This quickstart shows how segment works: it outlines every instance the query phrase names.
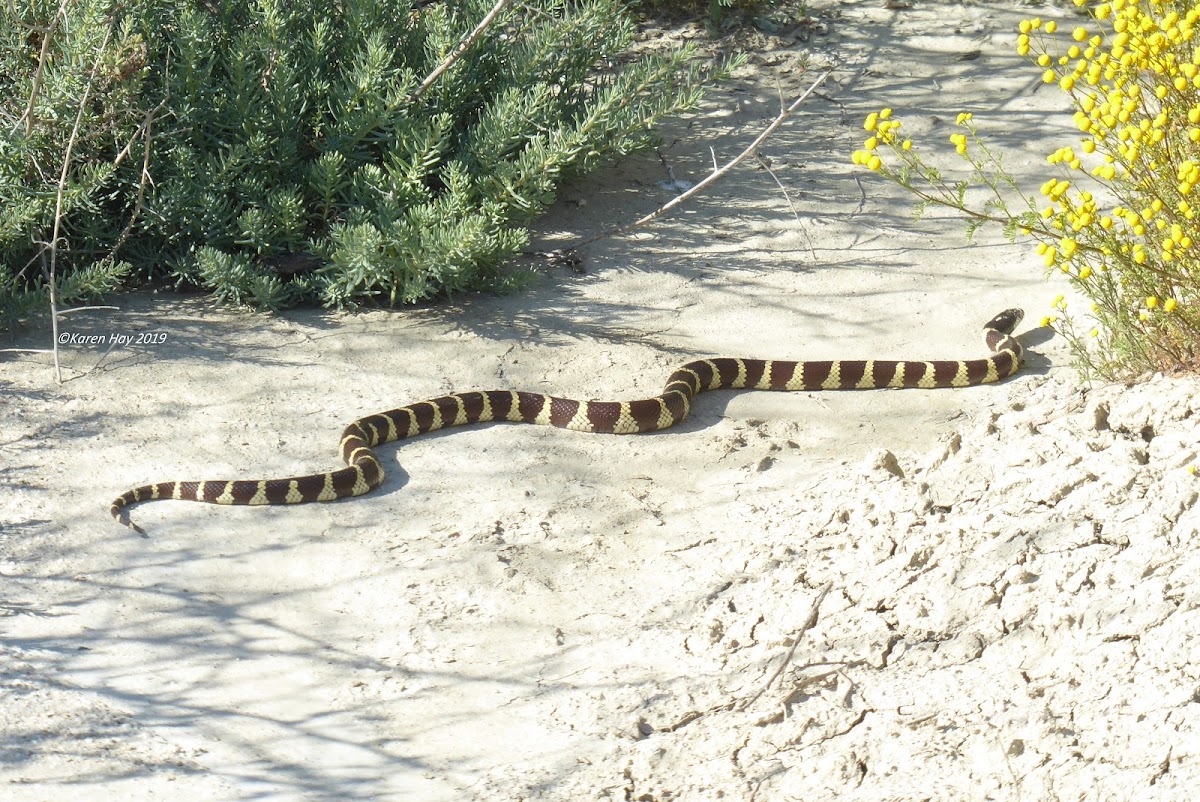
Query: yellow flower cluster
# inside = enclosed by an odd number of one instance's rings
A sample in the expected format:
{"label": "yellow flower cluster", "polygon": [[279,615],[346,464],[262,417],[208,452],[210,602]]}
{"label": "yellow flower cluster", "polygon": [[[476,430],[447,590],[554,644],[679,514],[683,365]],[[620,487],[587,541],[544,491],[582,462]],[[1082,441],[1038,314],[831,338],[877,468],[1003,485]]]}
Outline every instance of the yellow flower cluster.
{"label": "yellow flower cluster", "polygon": [[1041,194],[1047,197],[1053,202],[1058,201],[1066,192],[1070,187],[1069,181],[1050,178],[1041,188]]}
{"label": "yellow flower cluster", "polygon": [[[1048,83],[1057,82],[1065,92],[1084,86],[1075,97],[1078,108],[1073,117],[1078,128],[1091,137],[1083,141],[1084,152],[1092,153],[1103,143],[1110,142],[1104,162],[1091,171],[1104,181],[1127,174],[1132,166],[1157,166],[1153,154],[1147,157],[1145,151],[1161,144],[1171,129],[1183,126],[1192,142],[1200,142],[1200,102],[1194,90],[1200,90],[1200,49],[1189,52],[1184,60],[1179,45],[1192,39],[1200,18],[1200,5],[1194,5],[1182,16],[1174,9],[1157,18],[1154,8],[1163,5],[1162,0],[1113,0],[1095,7],[1093,13],[1097,20],[1112,19],[1113,36],[1107,39],[1080,26],[1073,31],[1074,42],[1058,59],[1043,51],[1035,61],[1046,70],[1042,79]],[[1022,21],[1016,51],[1027,56],[1034,45],[1045,48],[1041,33],[1054,33],[1053,23],[1037,19]],[[1152,82],[1139,80],[1148,73],[1154,77]],[[1076,5],[1085,5],[1088,0],[1076,0]],[[1070,160],[1073,170],[1082,167]]]}
{"label": "yellow flower cluster", "polygon": [[[868,115],[863,125],[870,135],[851,160],[911,189],[922,201],[959,209],[973,218],[972,226],[994,220],[1033,238],[1046,267],[1064,272],[1090,303],[1097,325],[1090,333],[1100,347],[1151,360],[1148,354],[1168,354],[1180,364],[1195,364],[1200,352],[1200,250],[1188,233],[1195,228],[1196,189],[1200,181],[1200,0],[1074,0],[1091,18],[1091,23],[1060,31],[1055,20],[1029,19],[1020,22],[1016,50],[1039,67],[1044,82],[1057,85],[1074,103],[1074,123],[1083,138],[1058,148],[1046,158],[1057,173],[1040,187],[1044,205],[1020,193],[1029,211],[1010,212],[1004,186],[1016,186],[977,131],[969,113],[959,114],[948,141],[972,168],[972,181],[989,185],[995,196],[982,210],[970,209],[964,201],[966,182],[951,185],[911,151],[912,142],[898,139],[899,122],[888,108]],[[1043,325],[1055,323],[1061,314],[1072,331],[1061,295]],[[1090,181],[1099,185],[1100,202],[1081,187]],[[881,149],[888,149],[901,165],[886,164]],[[1079,340],[1070,332],[1073,351]]]}
{"label": "yellow flower cluster", "polygon": [[1138,318],[1142,322],[1149,321],[1156,310],[1160,310],[1168,315],[1175,311],[1178,305],[1177,299],[1170,297],[1161,300],[1156,296],[1147,296],[1143,302],[1144,306],[1139,312]]}
{"label": "yellow flower cluster", "polygon": [[[965,156],[967,151],[968,138],[966,134],[958,133],[950,135],[949,140],[955,147],[957,154],[961,156]],[[973,117],[972,113],[959,113],[956,119],[956,125],[963,126],[972,121]]]}
{"label": "yellow flower cluster", "polygon": [[[1111,32],[1093,32],[1080,25],[1071,32],[1072,43],[1062,53],[1051,53],[1047,36],[1056,32],[1057,23],[1034,18],[1020,22],[1016,52],[1030,57],[1044,70],[1043,81],[1057,84],[1075,101],[1074,123],[1085,136],[1078,147],[1064,146],[1049,155],[1048,162],[1068,171],[1087,171],[1102,182],[1125,187],[1118,195],[1143,199],[1134,209],[1118,205],[1104,215],[1088,192],[1072,193],[1071,181],[1051,177],[1040,191],[1050,202],[1041,215],[1051,228],[1072,232],[1055,243],[1040,237],[1039,250],[1047,267],[1056,266],[1082,283],[1094,275],[1084,250],[1092,251],[1100,258],[1099,271],[1112,259],[1146,269],[1184,259],[1193,264],[1192,241],[1184,226],[1196,216],[1188,198],[1200,181],[1200,159],[1180,158],[1196,151],[1179,143],[1200,143],[1200,49],[1189,44],[1200,29],[1200,3],[1181,4],[1163,0],[1113,0],[1095,6],[1090,12],[1097,22],[1108,21]],[[1156,309],[1172,313],[1180,301],[1148,295],[1137,317],[1144,322]],[[1077,6],[1089,5],[1088,0],[1074,0]]]}
{"label": "yellow flower cluster", "polygon": [[[1047,157],[1047,161],[1052,164],[1057,164],[1064,163],[1072,169],[1080,169],[1082,164],[1081,160],[1070,146],[1064,146]],[[1090,151],[1085,148],[1085,152],[1090,152],[1094,151],[1094,144]]]}
{"label": "yellow flower cluster", "polygon": [[[1049,199],[1050,205],[1042,209],[1042,217],[1048,221],[1050,227],[1064,233],[1055,246],[1043,239],[1037,249],[1047,268],[1058,265],[1061,271],[1081,281],[1087,280],[1093,274],[1093,268],[1088,264],[1076,259],[1077,253],[1082,257],[1079,239],[1075,236],[1097,223],[1098,206],[1091,192],[1079,191],[1073,197],[1067,194],[1071,187],[1070,181],[1051,178],[1041,186],[1041,194]],[[1101,216],[1098,222],[1101,229],[1108,230],[1113,226],[1113,219]],[[1105,270],[1102,263],[1099,269]]]}
{"label": "yellow flower cluster", "polygon": [[[901,127],[901,122],[892,118],[892,109],[885,108],[880,111],[870,113],[864,121],[864,129],[872,135],[865,140],[862,149],[854,151],[851,158],[853,163],[863,165],[874,171],[881,170],[882,160],[876,152],[879,145],[883,144],[895,146],[897,142],[897,130]],[[912,142],[906,139],[899,146],[904,150],[911,150]]]}
{"label": "yellow flower cluster", "polygon": [[[1051,304],[1051,308],[1065,313],[1067,308],[1068,303],[1063,294],[1059,294],[1053,300]],[[1058,315],[1049,315],[1042,318],[1040,325],[1043,327],[1051,326],[1059,320]]]}
{"label": "yellow flower cluster", "polygon": [[[1156,309],[1159,305],[1159,299],[1155,296],[1148,296],[1144,301],[1146,309],[1151,310]],[[1177,304],[1174,298],[1169,298],[1162,302],[1162,310],[1168,313],[1174,310]]]}
{"label": "yellow flower cluster", "polygon": [[[1177,170],[1177,189],[1180,195],[1185,197],[1191,194],[1197,183],[1200,183],[1200,164],[1191,159],[1187,159],[1182,162]],[[1195,213],[1185,201],[1181,201],[1179,210],[1189,220],[1194,219]]]}

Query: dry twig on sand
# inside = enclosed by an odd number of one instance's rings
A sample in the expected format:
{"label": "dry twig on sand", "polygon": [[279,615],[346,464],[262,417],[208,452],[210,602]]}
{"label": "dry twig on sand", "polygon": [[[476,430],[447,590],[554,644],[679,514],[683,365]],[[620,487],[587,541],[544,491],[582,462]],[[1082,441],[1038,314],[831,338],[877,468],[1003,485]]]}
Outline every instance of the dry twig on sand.
{"label": "dry twig on sand", "polygon": [[706,177],[697,184],[657,209],[630,223],[577,241],[567,246],[536,254],[549,257],[556,257],[583,246],[603,239],[628,233],[667,213],[701,192],[748,158],[755,154],[759,148],[816,89],[827,79],[832,71],[826,70],[794,101],[780,112],[756,139],[738,155],[722,166],[716,168]]}
{"label": "dry twig on sand", "polygon": [[800,642],[806,633],[815,626],[818,620],[820,606],[827,594],[832,588],[832,583],[826,583],[819,590],[815,599],[812,604],[810,614],[800,629],[793,637],[791,646],[780,665],[770,676],[759,691],[739,705],[739,709],[746,710],[756,702],[774,683],[790,663]]}

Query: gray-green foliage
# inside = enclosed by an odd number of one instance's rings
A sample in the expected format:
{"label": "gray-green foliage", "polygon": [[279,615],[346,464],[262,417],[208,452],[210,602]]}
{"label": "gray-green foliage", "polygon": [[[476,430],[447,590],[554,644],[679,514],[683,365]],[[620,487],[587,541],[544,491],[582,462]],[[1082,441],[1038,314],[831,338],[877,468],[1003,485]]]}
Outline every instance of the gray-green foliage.
{"label": "gray-green foliage", "polygon": [[[531,0],[511,6],[427,92],[413,100],[416,88],[492,7],[492,0],[472,0],[405,6],[379,1],[203,3],[174,0],[76,0],[49,34],[60,3],[37,0],[31,5],[0,5],[0,237],[1,291],[9,309],[27,306],[44,284],[43,268],[67,140],[84,92],[92,86],[69,168],[58,253],[61,288],[103,293],[120,280],[173,279],[205,286],[222,298],[272,309],[307,299],[335,306],[371,299],[404,304],[436,295],[505,285],[504,263],[527,244],[527,223],[550,203],[560,180],[652,143],[652,126],[664,116],[695,107],[706,81],[724,74],[728,64],[707,71],[691,47],[658,56],[627,57],[634,29],[617,0]],[[39,56],[48,35],[48,59]]]}
{"label": "gray-green foliage", "polygon": [[[36,0],[30,3],[0,5],[0,311],[3,328],[45,304],[56,216],[60,222],[57,241],[58,289],[63,298],[87,297],[111,290],[131,269],[129,263],[113,259],[113,246],[125,228],[120,219],[121,168],[131,155],[125,150],[140,122],[140,77],[126,72],[144,63],[144,44],[127,23],[115,24],[108,14],[112,2],[75,2],[60,16],[59,3]],[[65,182],[60,186],[64,156],[77,120],[79,125]]]}

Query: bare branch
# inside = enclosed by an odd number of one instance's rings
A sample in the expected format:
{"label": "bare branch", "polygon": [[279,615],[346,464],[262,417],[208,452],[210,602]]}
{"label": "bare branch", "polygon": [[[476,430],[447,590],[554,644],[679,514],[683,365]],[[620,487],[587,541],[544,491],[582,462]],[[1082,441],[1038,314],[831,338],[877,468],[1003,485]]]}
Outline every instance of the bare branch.
{"label": "bare branch", "polygon": [[104,310],[119,310],[121,307],[110,305],[91,305],[87,306],[75,307],[67,309],[58,310],[58,316],[63,317],[69,314],[85,311]]}
{"label": "bare branch", "polygon": [[135,206],[127,222],[108,255],[113,259],[132,232],[144,205],[145,192],[148,184],[154,184],[149,172],[152,147],[152,129],[155,116],[167,106],[169,95],[160,102],[156,108],[148,112],[134,136],[114,161],[114,167],[118,166],[121,160],[127,155],[138,136],[142,136],[144,140],[143,162]]}
{"label": "bare branch", "polygon": [[440,77],[444,73],[461,57],[492,23],[497,16],[511,4],[513,0],[498,0],[494,7],[485,16],[471,33],[463,39],[460,43],[429,75],[413,93],[409,95],[406,102],[411,105],[426,93]]}
{"label": "bare branch", "polygon": [[793,214],[799,229],[804,236],[808,243],[810,254],[815,263],[818,259],[812,239],[786,187],[775,173],[766,159],[760,154],[755,155],[761,167],[769,174],[781,191]]}
{"label": "bare branch", "polygon": [[64,154],[57,188],[53,231],[48,247],[50,264],[42,263],[48,282],[56,383],[62,384],[62,376],[58,345],[57,282],[57,255],[62,223],[64,197],[74,148],[90,94],[92,89],[113,29],[110,21],[80,101],[79,107]]}
{"label": "bare branch", "polygon": [[815,626],[818,620],[820,606],[828,593],[832,588],[832,583],[826,583],[819,590],[811,608],[810,614],[798,632],[793,636],[792,644],[780,665],[767,680],[761,689],[749,699],[740,705],[739,709],[746,710],[758,700],[771,686],[790,663],[800,642],[805,634]]}
{"label": "bare branch", "polygon": [[779,114],[755,140],[737,156],[711,173],[697,184],[654,211],[626,225],[582,239],[568,246],[556,249],[553,253],[569,250],[603,239],[628,233],[663,215],[696,195],[755,153],[758,149],[808,97],[822,84],[832,72],[828,70],[819,75],[809,88]]}
{"label": "bare branch", "polygon": [[69,0],[62,0],[59,8],[50,24],[44,31],[38,63],[33,79],[33,84],[25,113],[16,121],[18,126],[23,119],[25,123],[25,132],[27,137],[31,136],[35,122],[34,107],[44,79],[45,70],[49,59],[49,51],[54,34],[65,17]]}

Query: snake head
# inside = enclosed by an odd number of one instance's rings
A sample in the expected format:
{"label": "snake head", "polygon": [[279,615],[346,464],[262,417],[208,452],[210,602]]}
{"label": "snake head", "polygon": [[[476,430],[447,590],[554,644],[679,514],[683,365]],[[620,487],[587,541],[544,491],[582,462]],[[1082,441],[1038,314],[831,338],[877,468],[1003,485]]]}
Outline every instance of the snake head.
{"label": "snake head", "polygon": [[1001,332],[1005,334],[1011,334],[1023,318],[1024,314],[1023,310],[1016,308],[1011,308],[1005,310],[997,315],[985,325],[985,329],[993,329]]}

